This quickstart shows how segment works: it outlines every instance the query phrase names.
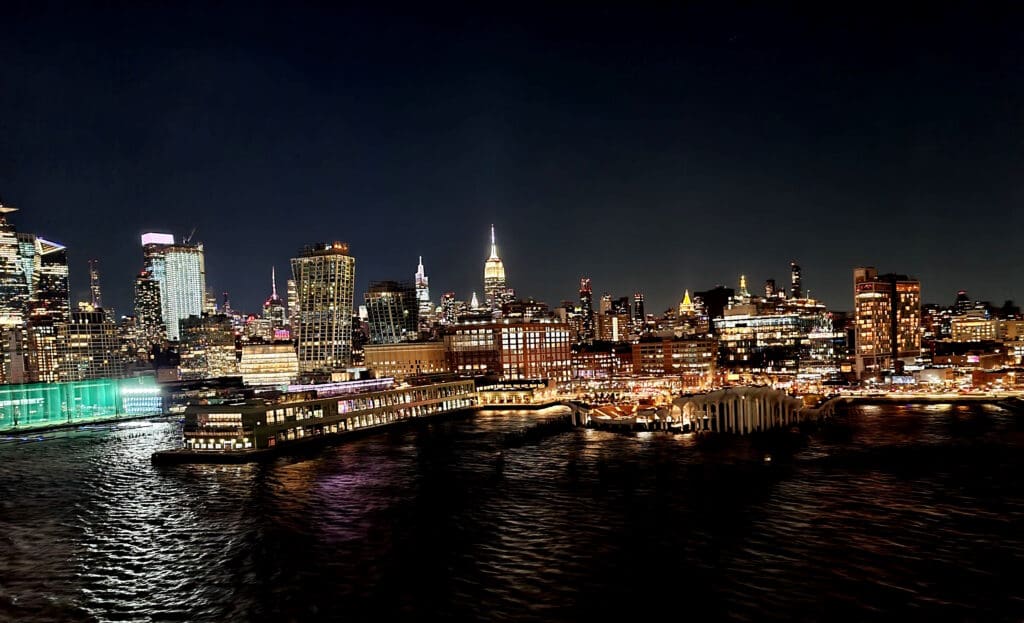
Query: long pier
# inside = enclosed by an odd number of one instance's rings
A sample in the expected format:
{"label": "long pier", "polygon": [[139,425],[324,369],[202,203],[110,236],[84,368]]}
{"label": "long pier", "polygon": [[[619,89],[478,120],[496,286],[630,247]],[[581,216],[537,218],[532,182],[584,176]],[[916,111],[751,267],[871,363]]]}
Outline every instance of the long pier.
{"label": "long pier", "polygon": [[790,427],[804,423],[821,421],[854,404],[927,404],[952,403],[992,404],[1020,413],[1024,413],[1024,392],[1001,392],[981,394],[920,393],[844,393],[821,399],[811,405],[780,390],[760,386],[755,387],[732,387],[705,393],[680,396],[669,406],[664,406],[639,417],[603,419],[593,417],[593,407],[578,401],[562,401],[563,405],[572,409],[571,419],[574,425],[624,430],[672,430],[680,432],[746,434]]}
{"label": "long pier", "polygon": [[574,425],[616,429],[669,430],[681,432],[745,434],[792,426],[809,421],[819,421],[834,414],[840,399],[834,398],[809,406],[801,399],[790,396],[786,392],[766,387],[731,387],[706,393],[680,396],[668,406],[648,410],[646,414],[634,417],[605,419],[594,417],[592,406],[576,401],[565,401],[561,403],[573,410],[572,419]]}

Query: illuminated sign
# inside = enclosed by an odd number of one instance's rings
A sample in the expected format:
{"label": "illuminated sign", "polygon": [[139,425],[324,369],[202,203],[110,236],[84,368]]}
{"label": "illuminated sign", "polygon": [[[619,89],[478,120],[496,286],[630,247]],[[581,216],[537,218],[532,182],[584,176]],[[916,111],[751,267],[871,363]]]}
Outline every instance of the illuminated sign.
{"label": "illuminated sign", "polygon": [[142,245],[155,244],[173,245],[175,243],[173,234],[149,233],[144,233],[141,237],[141,241]]}

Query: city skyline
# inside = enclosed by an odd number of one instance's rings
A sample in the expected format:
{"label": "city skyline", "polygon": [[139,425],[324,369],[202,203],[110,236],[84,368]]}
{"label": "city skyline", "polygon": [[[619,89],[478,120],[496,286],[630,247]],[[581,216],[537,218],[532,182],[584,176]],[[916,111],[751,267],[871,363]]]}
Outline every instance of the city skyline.
{"label": "city skyline", "polygon": [[1024,199],[1024,3],[502,3],[390,5],[306,2],[7,2],[0,9],[0,433],[1,621],[644,621],[665,618],[684,594],[706,620],[1024,620],[1021,472],[1024,468],[1024,260],[1015,250]]}
{"label": "city skyline", "polygon": [[370,280],[404,279],[422,254],[437,292],[480,293],[479,262],[487,256],[486,227],[497,225],[509,281],[518,293],[554,303],[571,295],[581,275],[592,278],[595,290],[620,296],[643,290],[651,313],[673,306],[682,294],[747,277],[754,286],[769,278],[785,281],[787,262],[799,259],[810,293],[835,309],[852,309],[848,270],[871,264],[920,278],[925,302],[946,303],[960,289],[993,302],[1024,299],[1020,264],[995,234],[1021,225],[1020,192],[1015,185],[1022,92],[1013,69],[1021,57],[1014,8],[969,13],[941,6],[926,16],[886,12],[883,28],[869,13],[840,20],[826,13],[798,15],[758,8],[670,7],[646,10],[510,10],[503,15],[429,12],[399,16],[373,11],[206,8],[199,24],[185,13],[141,8],[122,20],[88,7],[56,13],[25,7],[4,7],[4,77],[20,87],[0,104],[0,118],[32,120],[8,126],[0,197],[17,208],[16,226],[68,246],[73,299],[88,297],[87,261],[102,262],[104,300],[125,314],[138,264],[134,240],[144,231],[191,232],[206,245],[210,289],[254,313],[266,296],[266,268],[283,268],[295,251],[320,238],[347,240],[361,263],[356,292],[365,292]]}
{"label": "city skyline", "polygon": [[[664,305],[650,305],[651,298],[643,287],[635,287],[635,291],[643,294],[647,302],[646,313],[657,316],[665,312],[676,308],[687,292],[723,286],[727,288],[735,287],[742,279],[746,279],[747,286],[755,296],[762,292],[766,281],[771,280],[774,286],[790,295],[792,277],[791,272],[794,263],[799,264],[799,260],[792,259],[780,264],[779,269],[769,273],[774,276],[759,278],[755,276],[751,279],[751,272],[739,272],[730,280],[707,281],[685,286],[674,300],[670,300]],[[803,266],[795,266],[800,274],[799,280],[803,295],[825,304],[830,311],[853,312],[853,297],[846,282],[842,283],[843,288],[823,283],[820,289],[808,287]],[[970,287],[961,287],[947,293],[929,298],[928,294],[931,290],[924,279],[918,279],[924,284],[922,298],[922,303],[946,306],[954,302],[958,292],[965,291],[972,300],[985,301],[997,307],[1008,301],[1019,304],[1020,300],[1007,294],[988,297],[979,294]],[[207,285],[207,294],[212,295],[219,305],[223,302],[222,297],[225,292],[229,294],[233,310],[258,315],[261,311],[267,296],[266,292],[253,294],[253,296],[238,297],[231,289],[219,290]],[[369,292],[375,282],[392,280],[407,281],[400,274],[390,277],[382,276],[370,277],[357,273],[355,285],[354,309],[358,309],[362,303],[362,295]],[[522,299],[533,298],[554,307],[565,301],[572,301],[576,299],[576,292],[570,287],[565,292],[546,298],[532,294],[529,283],[517,290],[514,283],[512,287],[516,292],[517,296]],[[85,277],[88,286],[83,291],[71,277],[71,304],[74,308],[78,301],[89,302],[93,296],[91,274],[88,267],[94,262],[103,261],[97,257],[86,261]],[[467,287],[464,291],[441,288],[436,290],[432,301],[436,309],[441,306],[440,291],[454,291],[456,300],[462,300],[468,304],[474,292],[482,297],[484,289],[483,280],[475,285]],[[822,290],[831,291],[844,289],[850,304],[834,303],[819,294]],[[112,306],[119,316],[129,316],[134,314],[133,298],[129,299],[123,307],[116,304]],[[620,289],[611,289],[598,287],[594,290],[598,295],[627,296],[624,292],[631,291],[628,287]],[[492,223],[487,245],[488,251],[484,261],[495,253],[494,234],[495,227]],[[310,242],[290,253],[284,263],[289,267],[291,259],[307,247],[318,243]],[[139,271],[135,269],[129,284],[129,296],[134,297],[134,280],[138,277]],[[865,263],[847,268],[845,277],[849,277],[850,270],[863,267],[879,267],[873,263]],[[423,269],[426,263],[421,253],[418,257],[417,269]],[[71,276],[75,275],[73,252],[69,260]],[[15,214],[21,214],[19,209],[10,205],[6,208]],[[594,278],[583,272],[579,278],[586,278],[593,283]],[[250,306],[248,298],[255,298],[262,301]],[[910,271],[902,271],[916,278],[917,274]],[[157,228],[161,233],[155,235],[163,236],[166,229]],[[208,285],[211,281],[207,273],[205,281]],[[372,267],[365,267],[361,270],[373,271]],[[271,271],[276,270],[276,265],[271,264]],[[179,234],[167,233],[170,238]],[[434,271],[426,271],[432,276]],[[14,228],[19,229],[16,222]],[[782,277],[774,277],[776,273]],[[359,257],[353,252],[353,257]],[[883,271],[888,269],[883,266]]]}

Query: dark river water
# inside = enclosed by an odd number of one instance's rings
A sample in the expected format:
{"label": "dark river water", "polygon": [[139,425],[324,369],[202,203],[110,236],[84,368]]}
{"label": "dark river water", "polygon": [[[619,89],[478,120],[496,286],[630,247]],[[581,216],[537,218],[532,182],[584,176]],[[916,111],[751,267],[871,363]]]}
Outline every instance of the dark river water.
{"label": "dark river water", "polygon": [[151,466],[150,453],[176,443],[176,421],[141,422],[0,441],[0,619],[22,621],[126,621],[492,620],[575,621],[600,620],[1023,620],[1024,610],[1024,418],[993,407],[943,405],[928,407],[862,407],[810,433],[754,438],[706,438],[658,433],[622,434],[577,429],[514,447],[504,447],[505,435],[539,417],[534,413],[484,413],[468,419],[416,425],[350,441],[307,458],[240,466]]}

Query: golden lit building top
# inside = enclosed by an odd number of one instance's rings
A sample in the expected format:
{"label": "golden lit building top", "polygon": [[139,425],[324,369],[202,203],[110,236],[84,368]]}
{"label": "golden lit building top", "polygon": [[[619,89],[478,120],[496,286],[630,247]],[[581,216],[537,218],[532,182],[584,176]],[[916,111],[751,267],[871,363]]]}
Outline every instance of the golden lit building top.
{"label": "golden lit building top", "polygon": [[492,223],[491,232],[491,250],[490,255],[485,262],[484,271],[484,293],[487,307],[495,314],[500,313],[502,299],[506,292],[506,277],[503,263],[498,255],[495,240],[494,227]]}
{"label": "golden lit building top", "polygon": [[696,309],[692,302],[691,298],[687,288],[684,292],[684,296],[679,306],[679,316],[695,313]]}
{"label": "golden lit building top", "polygon": [[488,280],[496,280],[505,281],[505,271],[503,263],[497,253],[495,238],[495,231],[492,223],[491,232],[491,251],[490,255],[485,262],[484,271],[484,276],[485,282]]}

